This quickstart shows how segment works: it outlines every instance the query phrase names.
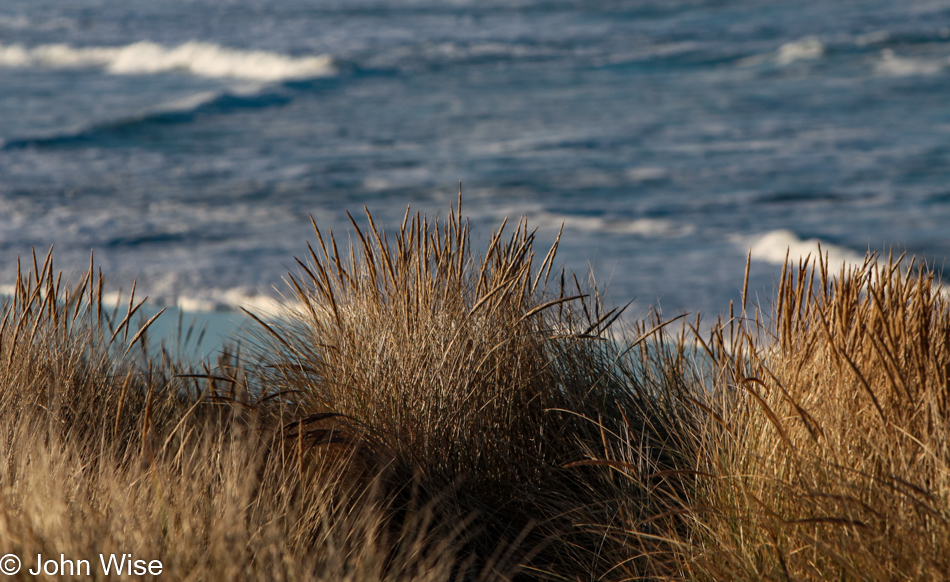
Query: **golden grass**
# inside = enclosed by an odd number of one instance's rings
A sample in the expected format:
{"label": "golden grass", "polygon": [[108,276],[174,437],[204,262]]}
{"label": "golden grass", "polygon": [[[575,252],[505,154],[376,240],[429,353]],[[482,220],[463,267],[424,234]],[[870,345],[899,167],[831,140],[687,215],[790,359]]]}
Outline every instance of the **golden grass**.
{"label": "golden grass", "polygon": [[731,339],[722,326],[707,345],[719,372],[711,412],[699,438],[702,477],[690,501],[696,509],[689,545],[688,573],[691,578],[714,580],[941,580],[950,572],[950,447],[950,411],[948,407],[950,360],[950,303],[938,288],[933,271],[903,259],[882,261],[871,255],[861,268],[844,268],[833,278],[823,262],[788,266],[782,277],[772,324],[766,325],[762,316],[738,322]]}
{"label": "golden grass", "polygon": [[625,335],[606,334],[622,310],[605,310],[596,289],[555,268],[556,246],[536,257],[533,233],[522,220],[506,236],[503,224],[480,254],[471,248],[471,232],[459,208],[440,221],[409,214],[391,239],[373,224],[354,228],[355,246],[340,250],[332,236],[321,235],[289,280],[294,300],[279,320],[261,320],[250,358],[229,352],[195,370],[167,350],[152,358],[134,298],[115,314],[102,309],[102,277],[92,266],[72,287],[54,273],[51,256],[25,270],[0,322],[0,553],[87,558],[114,552],[163,561],[165,579],[384,580],[896,580],[943,579],[950,568],[950,382],[950,304],[929,270],[906,259],[868,259],[864,267],[830,274],[826,264],[806,262],[784,271],[773,310],[741,309],[704,337],[686,323],[677,337],[656,317],[631,324]]}
{"label": "golden grass", "polygon": [[163,563],[162,578],[177,580],[444,580],[463,573],[482,580],[505,579],[507,565],[501,558],[481,570],[473,570],[470,559],[456,554],[465,529],[440,528],[431,503],[419,501],[413,511],[394,517],[392,495],[384,495],[376,476],[358,483],[344,479],[351,454],[324,448],[302,451],[287,443],[294,422],[281,405],[260,399],[246,370],[225,353],[216,369],[181,370],[168,353],[153,360],[143,345],[148,321],[138,330],[127,331],[137,307],[132,301],[124,314],[111,315],[102,309],[102,279],[91,269],[70,289],[54,276],[50,256],[43,265],[20,276],[15,296],[4,305],[0,333],[0,550],[20,556],[27,571],[40,553],[46,558],[88,559],[95,568],[100,553],[126,554]]}

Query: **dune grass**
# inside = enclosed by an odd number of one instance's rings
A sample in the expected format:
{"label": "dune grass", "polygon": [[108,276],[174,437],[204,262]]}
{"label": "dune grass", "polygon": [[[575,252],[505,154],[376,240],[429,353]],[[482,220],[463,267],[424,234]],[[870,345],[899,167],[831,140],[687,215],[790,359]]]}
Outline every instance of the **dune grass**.
{"label": "dune grass", "polygon": [[91,265],[76,284],[64,283],[48,258],[24,268],[0,321],[0,553],[88,558],[115,552],[163,561],[165,579],[384,580],[894,580],[943,579],[948,563],[950,306],[930,270],[907,259],[869,257],[863,268],[831,272],[820,260],[786,267],[772,308],[745,306],[704,336],[682,318],[623,323],[620,309],[606,309],[596,288],[555,267],[556,244],[539,255],[526,222],[496,231],[484,249],[475,249],[460,205],[440,221],[409,213],[395,234],[353,222],[353,247],[342,248],[316,228],[312,249],[288,278],[290,297],[278,319],[259,319],[254,343],[194,367],[181,354],[147,348],[149,322],[140,321],[134,296],[114,313],[102,303],[102,275]]}
{"label": "dune grass", "polygon": [[940,580],[950,572],[950,408],[950,302],[937,285],[933,271],[904,258],[883,260],[870,255],[862,267],[843,268],[832,278],[825,263],[788,265],[781,280],[772,324],[741,321],[728,351],[720,329],[713,352],[721,368],[722,402],[702,432],[702,470],[713,477],[703,480],[692,501],[709,511],[695,523],[702,552],[694,552],[697,579],[870,580]]}
{"label": "dune grass", "polygon": [[390,539],[390,501],[372,479],[358,484],[342,479],[350,454],[320,449],[301,452],[286,443],[285,426],[293,421],[279,406],[266,404],[242,366],[225,352],[214,369],[184,370],[169,353],[153,359],[143,344],[148,323],[130,329],[138,303],[112,314],[102,303],[102,278],[90,268],[76,286],[68,287],[54,274],[50,258],[19,277],[15,296],[5,304],[0,331],[0,537],[4,552],[21,556],[25,569],[36,554],[97,560],[98,554],[121,553],[163,562],[162,578],[178,580],[443,580],[459,569],[455,539],[444,532],[435,540],[432,504],[419,503],[418,510],[401,518],[402,538]]}

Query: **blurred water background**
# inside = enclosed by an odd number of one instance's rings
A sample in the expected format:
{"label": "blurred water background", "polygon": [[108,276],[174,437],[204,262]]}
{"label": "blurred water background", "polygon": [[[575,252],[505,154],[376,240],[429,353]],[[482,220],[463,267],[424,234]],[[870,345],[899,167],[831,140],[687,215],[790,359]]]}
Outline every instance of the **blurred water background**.
{"label": "blurred water background", "polygon": [[400,0],[3,0],[0,4],[0,286],[14,282],[17,256],[55,244],[57,268],[82,270],[92,249],[111,283],[128,291],[133,279],[152,305],[218,313],[244,306],[267,308],[313,237],[309,216],[323,229],[345,234],[350,212],[367,205],[381,227],[396,228],[408,205],[432,216],[445,214],[462,180],[466,207],[478,239],[485,244],[502,217],[526,215],[544,244],[564,225],[560,256],[567,268],[585,274],[589,264],[615,304],[635,300],[628,313],[637,318],[653,305],[671,316],[681,312],[721,314],[740,293],[746,255],[753,251],[751,290],[765,303],[788,247],[795,258],[821,244],[835,262],[859,260],[868,248],[910,252],[942,266],[950,253],[950,4],[933,0],[778,1],[758,0]]}

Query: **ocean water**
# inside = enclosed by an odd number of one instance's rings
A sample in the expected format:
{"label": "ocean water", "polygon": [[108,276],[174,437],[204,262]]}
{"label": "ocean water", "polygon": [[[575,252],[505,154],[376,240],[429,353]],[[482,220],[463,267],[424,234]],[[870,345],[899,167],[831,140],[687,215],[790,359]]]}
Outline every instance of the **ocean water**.
{"label": "ocean water", "polygon": [[751,289],[764,305],[788,249],[794,259],[821,244],[835,262],[856,261],[869,249],[906,251],[943,266],[950,254],[950,0],[776,1],[759,0],[127,0],[3,0],[0,4],[0,286],[14,282],[17,256],[54,245],[58,269],[84,269],[91,249],[114,287],[136,287],[154,303],[196,312],[267,306],[286,287],[282,279],[314,238],[309,217],[347,242],[348,211],[371,210],[378,225],[394,229],[408,206],[433,216],[446,214],[462,181],[465,207],[481,245],[504,217],[526,216],[545,245],[564,224],[559,260],[582,276],[591,270],[614,304],[634,300],[628,314],[722,313],[740,293],[747,252],[753,254]]}

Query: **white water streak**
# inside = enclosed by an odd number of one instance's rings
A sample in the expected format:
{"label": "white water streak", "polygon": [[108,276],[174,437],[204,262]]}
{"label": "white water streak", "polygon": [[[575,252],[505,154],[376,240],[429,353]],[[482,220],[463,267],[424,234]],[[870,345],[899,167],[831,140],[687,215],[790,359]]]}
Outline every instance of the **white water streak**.
{"label": "white water streak", "polygon": [[227,48],[215,44],[191,41],[172,48],[148,41],[141,41],[129,45],[112,47],[74,47],[63,44],[40,45],[31,48],[20,45],[0,45],[0,66],[15,67],[81,68],[86,67],[101,68],[112,74],[152,74],[178,71],[198,76],[217,78],[234,78],[266,82],[298,78],[312,78],[335,74],[334,60],[328,55],[296,57],[265,51],[244,51]]}

